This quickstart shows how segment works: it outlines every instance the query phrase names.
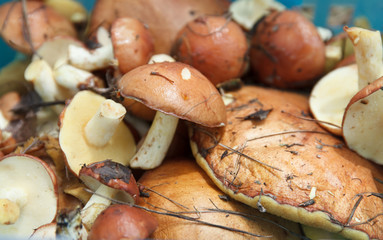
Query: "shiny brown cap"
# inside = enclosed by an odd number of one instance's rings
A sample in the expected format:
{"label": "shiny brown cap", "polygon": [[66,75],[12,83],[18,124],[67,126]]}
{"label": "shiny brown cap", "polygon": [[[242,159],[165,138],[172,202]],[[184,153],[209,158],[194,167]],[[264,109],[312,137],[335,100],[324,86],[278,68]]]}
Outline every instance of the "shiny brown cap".
{"label": "shiny brown cap", "polygon": [[177,62],[162,62],[164,63],[147,64],[134,69],[123,76],[118,82],[118,86],[121,95],[125,98],[133,98],[151,108],[177,117],[209,127],[217,127],[226,125],[226,119],[225,106],[220,94],[213,84],[202,74],[197,70],[189,65]]}

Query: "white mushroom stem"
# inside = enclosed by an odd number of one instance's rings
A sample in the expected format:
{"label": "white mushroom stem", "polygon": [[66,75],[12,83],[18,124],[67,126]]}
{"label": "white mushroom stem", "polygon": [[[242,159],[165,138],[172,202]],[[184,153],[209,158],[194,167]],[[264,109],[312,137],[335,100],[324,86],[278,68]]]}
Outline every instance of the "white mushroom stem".
{"label": "white mushroom stem", "polygon": [[90,51],[82,47],[75,45],[69,45],[68,50],[68,58],[70,64],[84,70],[91,71],[104,68],[110,66],[114,61],[113,47],[111,39],[108,32],[104,27],[99,27],[97,34],[97,39],[101,47],[95,49]]}
{"label": "white mushroom stem", "polygon": [[345,32],[346,31],[354,46],[355,57],[358,67],[358,75],[359,79],[358,82],[359,90],[370,84],[372,82],[383,75],[382,41],[380,31],[373,31],[357,27],[352,27],[350,28],[345,28]]}
{"label": "white mushroom stem", "polygon": [[145,138],[144,142],[130,162],[130,166],[133,168],[152,169],[159,166],[162,162],[165,156],[174,136],[177,126],[179,118],[157,111],[155,117],[147,135]]}
{"label": "white mushroom stem", "polygon": [[26,192],[18,188],[10,188],[4,187],[4,188],[0,190],[0,225],[5,225],[14,224],[19,218],[22,207],[26,204],[27,200],[27,196]]}
{"label": "white mushroom stem", "polygon": [[63,64],[54,69],[53,74],[55,79],[58,84],[70,90],[73,94],[79,91],[78,86],[82,83],[84,83],[94,75],[89,72],[78,68],[77,68],[68,64]]}
{"label": "white mushroom stem", "polygon": [[[25,79],[33,83],[34,89],[39,95],[42,99],[42,100],[47,102],[59,100],[64,100],[65,96],[60,88],[57,84],[53,76],[53,70],[46,61],[41,59],[41,60],[32,61],[28,66],[24,73]],[[59,113],[63,110],[62,106],[55,106],[54,108],[57,113]]]}
{"label": "white mushroom stem", "polygon": [[84,225],[87,230],[91,230],[90,229],[98,215],[104,210],[111,204],[111,200],[110,200],[117,191],[114,189],[101,184],[96,191],[88,201],[81,212],[81,216],[83,225]]}
{"label": "white mushroom stem", "polygon": [[101,105],[98,111],[89,121],[85,127],[84,131],[87,141],[91,144],[98,147],[102,147],[106,145],[115,132],[117,127],[124,117],[126,113],[126,109],[120,104],[113,101],[114,100],[106,99]]}

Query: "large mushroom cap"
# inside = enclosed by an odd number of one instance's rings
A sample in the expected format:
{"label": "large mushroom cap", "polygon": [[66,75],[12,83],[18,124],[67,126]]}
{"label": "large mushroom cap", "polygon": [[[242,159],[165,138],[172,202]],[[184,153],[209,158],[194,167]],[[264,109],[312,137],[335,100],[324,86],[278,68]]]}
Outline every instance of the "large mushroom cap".
{"label": "large mushroom cap", "polygon": [[96,146],[89,143],[85,135],[85,127],[89,121],[97,112],[100,106],[105,100],[105,98],[99,95],[89,91],[81,91],[74,96],[74,97],[61,115],[60,120],[60,128],[59,139],[60,145],[65,155],[68,165],[75,175],[78,175],[80,170],[83,165],[108,159],[118,162],[123,163],[129,162],[136,150],[134,139],[128,127],[124,122],[120,122],[111,138],[105,146]]}
{"label": "large mushroom cap", "polygon": [[0,199],[7,199],[17,204],[20,209],[20,215],[15,223],[7,225],[0,224],[0,238],[8,236],[26,238],[30,236],[37,227],[52,222],[55,218],[57,212],[58,202],[58,194],[57,196],[58,187],[56,177],[53,171],[48,164],[37,158],[29,155],[8,155],[0,160]]}
{"label": "large mushroom cap", "polygon": [[[255,207],[261,194],[261,203],[269,213],[333,232],[338,232],[347,238],[364,239],[372,238],[383,239],[383,204],[381,199],[367,194],[381,192],[383,187],[376,179],[382,179],[382,168],[362,158],[346,147],[342,140],[333,136],[324,130],[308,116],[308,101],[305,96],[288,92],[249,86],[232,93],[235,101],[227,106],[228,123],[225,128],[212,130],[205,128],[202,132],[200,126],[191,132],[192,150],[198,162],[221,189],[234,198]],[[373,219],[374,224],[370,224],[369,219]],[[267,115],[263,112],[272,109]]]}
{"label": "large mushroom cap", "polygon": [[[193,159],[179,158],[165,160],[163,164],[157,168],[146,172],[140,179],[139,183],[146,188],[142,191],[149,194],[149,198],[145,198],[141,205],[150,209],[161,211],[179,212],[186,211],[196,211],[197,212],[185,215],[203,221],[219,225],[238,229],[263,236],[272,236],[272,239],[295,239],[286,231],[270,222],[277,223],[281,225],[295,233],[299,234],[299,228],[298,224],[264,213],[260,213],[257,209],[247,206],[230,198],[224,199],[225,195],[218,189]],[[251,236],[229,230],[225,230],[175,217],[162,215],[156,215],[159,224],[157,229],[151,237],[155,239],[251,239]],[[255,219],[245,218],[228,213],[232,211],[250,215]],[[228,211],[227,213],[218,212],[204,212],[208,209],[212,209]]]}
{"label": "large mushroom cap", "polygon": [[197,70],[189,65],[177,62],[164,62],[144,65],[136,68],[124,75],[118,82],[118,87],[122,96],[126,98],[133,98],[141,102],[150,108],[193,122],[210,127],[214,127],[223,126],[226,122],[225,106],[219,92],[207,78]]}

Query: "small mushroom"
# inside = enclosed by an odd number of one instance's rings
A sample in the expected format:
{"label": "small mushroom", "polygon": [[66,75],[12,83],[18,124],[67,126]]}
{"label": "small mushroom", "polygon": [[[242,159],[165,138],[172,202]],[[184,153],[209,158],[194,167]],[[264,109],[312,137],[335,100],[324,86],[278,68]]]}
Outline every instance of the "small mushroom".
{"label": "small mushroom", "polygon": [[197,70],[189,65],[177,62],[163,62],[161,63],[148,64],[136,68],[124,75],[117,83],[120,95],[125,98],[132,98],[144,104],[148,107],[157,110],[156,115],[143,144],[130,162],[130,166],[133,168],[152,169],[160,165],[166,153],[174,135],[178,122],[179,118],[190,121],[210,127],[223,127],[226,123],[225,106],[219,93],[212,83],[203,75]]}
{"label": "small mushroom", "polygon": [[253,35],[251,36],[250,59],[252,68],[259,81],[270,86],[281,88],[299,88],[312,86],[324,72],[325,68],[325,45],[313,23],[300,13],[296,11],[289,10],[285,10],[280,12],[275,11],[263,18],[256,26]]}
{"label": "small mushroom", "polygon": [[144,26],[144,24],[138,20],[133,18],[119,18],[114,21],[111,27],[111,37],[113,45],[114,57],[117,59],[120,72],[123,74],[141,65],[147,64],[154,51],[154,41],[148,28]]}
{"label": "small mushroom", "polygon": [[60,129],[59,138],[60,146],[64,153],[70,170],[78,177],[80,170],[83,165],[108,159],[125,164],[127,164],[136,150],[134,139],[128,127],[122,121],[126,111],[123,106],[90,91],[85,90],[77,93],[65,108],[60,117]]}
{"label": "small mushroom", "polygon": [[[37,49],[43,42],[56,36],[69,36],[74,37],[76,36],[76,32],[71,22],[50,7],[45,5],[43,1],[25,1],[25,9],[27,22],[23,19],[24,3],[21,1],[10,1],[0,6],[0,16],[1,36],[7,44],[18,51],[26,54],[30,54],[33,52],[33,48]],[[30,39],[28,39],[28,34],[30,34]]]}
{"label": "small mushroom", "polygon": [[209,79],[215,85],[228,81],[232,79],[241,77],[247,69],[248,63],[248,46],[247,39],[245,34],[239,25],[228,17],[220,16],[204,16],[195,19],[187,23],[178,33],[172,51],[172,55],[174,55],[176,60],[190,65],[197,69]]}
{"label": "small mushroom", "polygon": [[116,204],[109,207],[100,214],[97,218],[89,234],[88,239],[91,240],[109,240],[132,239],[147,239],[156,229],[158,225],[156,218],[149,213],[141,209],[132,206]]}
{"label": "small mushroom", "polygon": [[134,204],[139,198],[140,193],[135,179],[129,168],[119,163],[108,160],[94,163],[88,165],[84,165],[81,169],[79,175],[81,180],[90,188],[95,192],[86,204],[81,212],[82,222],[89,231],[94,221],[101,211],[107,208],[111,203],[111,199],[116,199],[123,202]]}
{"label": "small mushroom", "polygon": [[29,155],[8,155],[0,159],[0,180],[1,184],[0,189],[0,237],[16,237],[25,238],[30,236],[37,227],[52,222],[55,218],[58,206],[58,187],[56,177],[53,171],[48,164],[37,158]]}

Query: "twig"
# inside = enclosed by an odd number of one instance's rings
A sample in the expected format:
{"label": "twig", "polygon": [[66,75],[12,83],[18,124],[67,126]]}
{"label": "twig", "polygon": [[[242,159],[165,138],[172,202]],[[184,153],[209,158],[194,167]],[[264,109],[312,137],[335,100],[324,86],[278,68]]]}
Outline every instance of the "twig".
{"label": "twig", "polygon": [[167,197],[160,193],[148,187],[141,185],[139,185],[145,187],[143,188],[154,193],[162,197],[175,204],[176,205],[177,205],[185,209],[189,210],[189,208],[173,200],[168,197]]}
{"label": "twig", "polygon": [[346,226],[350,226],[349,225],[354,215],[356,210],[363,198],[363,196],[359,196],[359,198],[355,204],[353,208],[346,224]]}
{"label": "twig", "polygon": [[[248,156],[248,155],[238,151],[232,148],[221,143],[218,143],[218,145],[227,149],[233,152],[234,152],[239,155],[249,159],[263,165],[273,169],[276,170],[284,172],[280,169],[276,167],[270,165],[266,163],[264,163],[250,156]],[[248,141],[250,141],[249,139]]]}
{"label": "twig", "polygon": [[232,228],[221,225],[208,222],[194,218],[186,216],[168,212],[164,212],[158,211],[141,206],[135,204],[131,204],[121,201],[110,198],[97,193],[88,189],[87,190],[87,191],[109,200],[115,203],[120,204],[128,205],[134,207],[153,213],[161,215],[164,215],[174,217],[193,222],[196,222],[205,225],[222,229],[240,233],[256,237],[260,237],[269,238],[273,236],[265,236],[256,234],[242,230],[234,228]]}
{"label": "twig", "polygon": [[42,107],[46,107],[56,105],[64,105],[65,103],[65,101],[53,101],[49,102],[41,102],[24,105],[17,105],[13,108],[11,110],[13,113],[18,114],[22,114],[28,112],[29,110],[33,110]]}
{"label": "twig", "polygon": [[325,121],[321,120],[314,119],[312,118],[308,118],[294,115],[294,114],[287,112],[286,112],[283,110],[281,110],[281,113],[284,113],[297,118],[308,121],[312,121],[314,122],[326,124],[340,129],[342,127],[340,126],[339,126],[330,122]]}
{"label": "twig", "polygon": [[24,37],[31,49],[32,53],[36,54],[36,51],[33,44],[31,37],[31,35],[29,25],[27,8],[26,4],[26,0],[22,0],[21,2],[22,4],[22,8],[23,26],[23,31]]}
{"label": "twig", "polygon": [[332,135],[328,132],[321,131],[309,130],[291,130],[289,131],[279,132],[270,134],[257,137],[252,138],[247,140],[248,141],[252,141],[275,136],[287,134],[302,133],[314,133],[319,134]]}

